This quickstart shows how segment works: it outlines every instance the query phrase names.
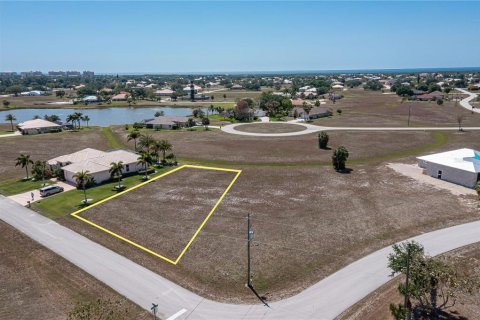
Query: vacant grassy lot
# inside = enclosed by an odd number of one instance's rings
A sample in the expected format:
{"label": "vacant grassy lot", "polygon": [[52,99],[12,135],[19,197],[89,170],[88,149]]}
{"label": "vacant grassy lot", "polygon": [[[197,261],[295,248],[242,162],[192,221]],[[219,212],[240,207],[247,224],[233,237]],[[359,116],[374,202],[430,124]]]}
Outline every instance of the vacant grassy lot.
{"label": "vacant grassy lot", "polygon": [[[317,134],[275,138],[269,137],[262,138],[227,134],[221,131],[194,132],[182,131],[159,132],[151,131],[151,135],[156,138],[167,139],[172,142],[176,156],[183,160],[204,162],[208,164],[231,165],[275,165],[279,166],[290,165],[329,165],[331,161],[332,150],[319,150]],[[340,145],[346,146],[350,153],[350,159],[354,161],[389,160],[383,156],[388,155],[395,157],[408,155],[410,151],[416,154],[429,151],[432,147],[437,148],[446,140],[444,133],[419,132],[329,132],[330,138],[329,147],[334,148]],[[115,127],[114,132],[133,149],[133,141],[127,142],[126,137],[128,133],[121,127]]]}
{"label": "vacant grassy lot", "polygon": [[2,181],[23,178],[25,175],[25,170],[20,167],[15,167],[16,158],[22,153],[30,155],[33,161],[40,160],[47,160],[62,155],[80,150],[88,147],[103,150],[108,150],[108,142],[101,130],[96,128],[91,128],[75,132],[66,132],[25,136],[21,136],[1,138],[0,143],[0,174]]}
{"label": "vacant grassy lot", "polygon": [[294,124],[280,123],[267,123],[269,124],[261,123],[255,124],[247,124],[239,126],[234,129],[245,132],[262,133],[280,133],[297,132],[307,130],[304,126]]}
{"label": "vacant grassy lot", "polygon": [[[70,191],[64,192],[53,197],[48,197],[36,202],[32,204],[32,208],[42,213],[46,216],[53,219],[76,211],[82,208],[81,202],[84,198],[84,191],[75,189]],[[93,187],[86,190],[87,194],[87,198],[92,200],[90,203],[92,204],[113,195],[119,192],[114,188],[119,182],[114,181],[109,183],[105,183],[98,186]],[[143,175],[133,175],[131,176],[122,178],[121,184],[128,188],[141,183],[144,182]],[[150,179],[167,171],[169,168],[163,168],[161,169],[156,169],[155,173],[149,175]]]}
{"label": "vacant grassy lot", "polygon": [[[334,116],[330,118],[322,118],[314,120],[313,123],[318,125],[333,126],[355,126],[359,127],[364,126],[368,127],[373,126],[377,127],[390,126],[407,126],[409,109],[411,113],[410,122],[410,126],[458,126],[457,119],[457,115],[461,115],[464,117],[463,126],[480,126],[480,114],[474,114],[451,101],[444,101],[443,105],[439,106],[435,101],[427,102],[406,101],[402,103],[401,98],[396,95],[384,94],[380,92],[366,91],[362,89],[353,89],[345,92],[345,97],[333,104],[329,101],[327,106],[334,109]],[[341,108],[342,114],[340,115],[335,111]]]}
{"label": "vacant grassy lot", "polygon": [[[100,205],[80,213],[80,216],[87,219],[174,261],[180,254],[237,173],[189,168],[184,168]],[[97,231],[102,232],[98,230],[92,230],[92,234]]]}
{"label": "vacant grassy lot", "polygon": [[[73,307],[77,301],[92,301],[99,299],[124,300],[124,298],[89,275],[52,252],[48,250],[1,221],[0,230],[0,318],[4,320],[33,319],[66,319],[67,314]],[[125,305],[130,309],[132,319],[150,319],[150,315],[139,307],[129,301],[125,301]]]}
{"label": "vacant grassy lot", "polygon": [[[397,174],[384,165],[357,165],[351,174],[338,174],[330,168],[298,168],[246,167],[235,184],[177,266],[172,265],[95,229],[71,217],[64,217],[58,221],[174,281],[207,297],[235,302],[255,300],[245,286],[246,260],[246,215],[251,212],[255,234],[253,250],[254,283],[261,293],[274,300],[296,293],[341,267],[374,250],[416,234],[480,218],[475,197],[456,197],[444,190],[437,190]],[[145,215],[149,215],[147,222],[158,213],[176,217],[174,222],[165,222],[166,227],[158,228],[155,236],[165,240],[161,245],[177,250],[176,241],[183,241],[183,225],[189,226],[191,215],[185,215],[181,208],[184,201],[188,204],[190,195],[204,192],[200,184],[198,189],[192,189],[187,193],[172,191],[170,197],[178,197],[179,201],[168,201],[150,209],[150,213],[144,213],[145,204],[152,200],[150,193],[138,193],[135,200],[119,199],[109,205],[109,217],[115,216],[115,208],[126,210],[133,216],[124,219],[118,228],[135,228],[131,221],[137,221]],[[107,213],[95,211],[89,213],[97,219],[106,219],[100,215]],[[145,226],[141,230],[152,230]],[[157,198],[161,201],[163,194]]]}
{"label": "vacant grassy lot", "polygon": [[[368,296],[337,318],[337,320],[358,320],[365,319],[378,320],[393,319],[390,312],[389,307],[390,303],[403,303],[403,297],[399,294],[397,289],[398,285],[401,281],[405,281],[403,276],[391,281]],[[480,319],[480,293],[471,296],[462,294],[457,299],[456,304],[452,307],[447,309],[447,312],[451,314],[451,320],[470,319]],[[473,244],[446,254],[446,256],[451,257],[473,258],[480,262],[480,244]]]}

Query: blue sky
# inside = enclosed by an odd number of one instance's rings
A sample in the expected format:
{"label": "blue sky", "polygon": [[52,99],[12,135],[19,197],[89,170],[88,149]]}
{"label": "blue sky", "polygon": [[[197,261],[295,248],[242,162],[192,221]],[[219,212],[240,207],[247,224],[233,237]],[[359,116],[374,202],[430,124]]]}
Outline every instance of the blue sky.
{"label": "blue sky", "polygon": [[175,2],[0,2],[0,71],[51,70],[93,70],[97,72],[194,72],[357,69],[480,66],[480,2],[410,2],[366,2],[304,2],[300,1],[238,2],[217,1]]}

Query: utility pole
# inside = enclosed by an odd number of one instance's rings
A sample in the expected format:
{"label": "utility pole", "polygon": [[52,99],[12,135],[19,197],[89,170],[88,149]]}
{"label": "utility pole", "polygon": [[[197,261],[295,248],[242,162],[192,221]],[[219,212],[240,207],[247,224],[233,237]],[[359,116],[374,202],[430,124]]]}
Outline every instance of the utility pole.
{"label": "utility pole", "polygon": [[405,291],[405,295],[404,306],[406,310],[405,319],[405,320],[409,320],[410,319],[410,315],[409,296],[409,283],[410,263],[410,243],[407,243],[407,252],[406,271]]}
{"label": "utility pole", "polygon": [[411,110],[411,106],[409,107],[408,118],[408,126],[410,126],[410,122]]}
{"label": "utility pole", "polygon": [[247,260],[248,258],[247,266],[247,287],[252,290],[252,291],[255,295],[265,306],[269,307],[268,303],[266,302],[264,298],[260,296],[254,288],[252,284],[251,267],[251,243],[253,239],[253,231],[251,227],[250,213],[248,213],[247,218]]}

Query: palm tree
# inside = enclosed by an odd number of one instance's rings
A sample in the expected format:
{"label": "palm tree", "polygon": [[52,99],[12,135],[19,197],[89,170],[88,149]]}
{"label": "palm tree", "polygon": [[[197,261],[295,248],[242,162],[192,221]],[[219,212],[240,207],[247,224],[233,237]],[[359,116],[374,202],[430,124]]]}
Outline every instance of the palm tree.
{"label": "palm tree", "polygon": [[109,170],[109,174],[110,173],[112,178],[117,177],[118,177],[118,188],[120,188],[120,183],[122,176],[123,166],[123,162],[121,161],[117,162],[113,162],[110,164],[111,166]]}
{"label": "palm tree", "polygon": [[7,121],[10,121],[11,125],[11,131],[14,131],[13,122],[13,121],[17,120],[15,116],[12,114],[8,114],[5,116],[5,120]]}
{"label": "palm tree", "polygon": [[137,150],[137,139],[142,136],[140,132],[136,130],[133,130],[135,131],[130,132],[127,137],[127,141],[129,141],[134,140],[135,150],[136,152]]}
{"label": "palm tree", "polygon": [[165,162],[166,156],[166,151],[168,151],[172,150],[173,147],[171,143],[167,140],[160,140],[159,143],[159,150],[162,151],[163,155],[163,162]]}
{"label": "palm tree", "polygon": [[84,199],[83,203],[86,205],[87,204],[86,185],[90,178],[90,176],[89,171],[85,171],[81,170],[83,171],[77,172],[73,176],[76,180],[77,185],[82,187],[84,194]]}
{"label": "palm tree", "polygon": [[78,124],[78,125],[79,130],[81,126],[81,122],[80,122],[82,119],[83,114],[79,112],[75,112],[74,114],[75,120],[76,120]]}
{"label": "palm tree", "polygon": [[146,150],[145,151],[149,152],[155,141],[155,139],[150,135],[140,135],[139,146]]}
{"label": "palm tree", "polygon": [[214,105],[212,104],[211,104],[208,109],[213,114],[216,109]]}
{"label": "palm tree", "polygon": [[148,166],[152,165],[154,161],[154,160],[151,154],[147,152],[142,151],[140,154],[140,155],[137,160],[138,160],[138,164],[140,164],[144,166],[144,179],[146,180],[148,179],[147,170]]}
{"label": "palm tree", "polygon": [[33,162],[30,158],[30,155],[20,154],[20,156],[16,158],[16,162],[15,166],[20,166],[26,170],[27,179],[29,178],[28,167],[29,164],[33,164]]}
{"label": "palm tree", "polygon": [[67,123],[71,122],[74,130],[75,130],[76,126],[75,123],[75,119],[76,121],[74,114],[69,114],[68,116],[67,114],[66,121]]}
{"label": "palm tree", "polygon": [[88,115],[84,115],[86,116],[82,116],[81,119],[82,121],[86,122],[88,128],[88,122],[91,120]]}

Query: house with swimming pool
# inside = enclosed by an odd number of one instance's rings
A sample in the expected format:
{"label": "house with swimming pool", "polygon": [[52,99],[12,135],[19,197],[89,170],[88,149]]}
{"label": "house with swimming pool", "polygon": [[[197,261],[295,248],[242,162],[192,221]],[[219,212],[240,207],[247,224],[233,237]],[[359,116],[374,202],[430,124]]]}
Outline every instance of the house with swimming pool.
{"label": "house with swimming pool", "polygon": [[474,188],[476,184],[480,181],[480,152],[473,149],[465,148],[444,152],[418,157],[417,158],[419,166],[424,169],[424,173],[436,178],[471,188]]}

